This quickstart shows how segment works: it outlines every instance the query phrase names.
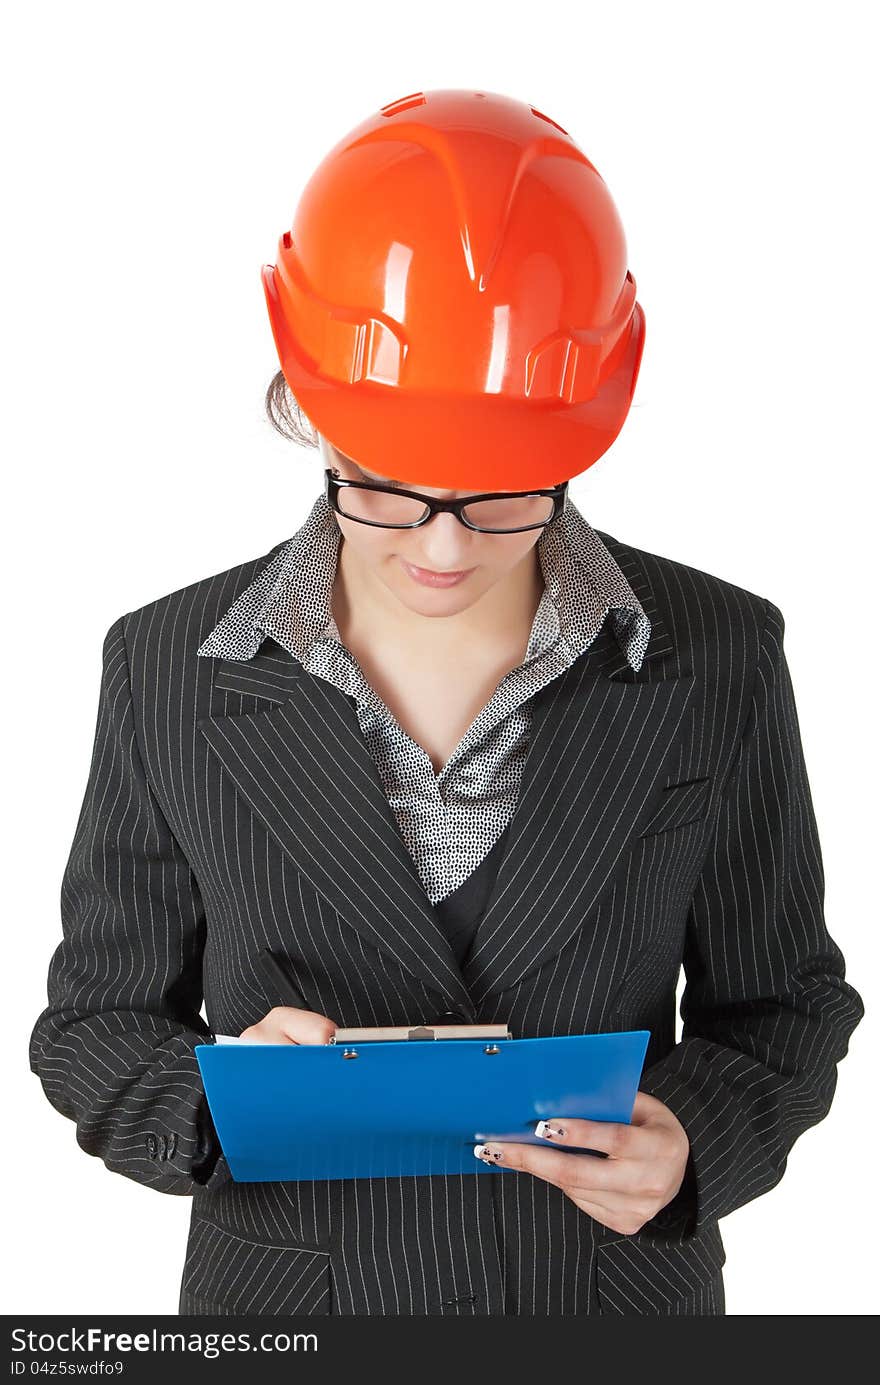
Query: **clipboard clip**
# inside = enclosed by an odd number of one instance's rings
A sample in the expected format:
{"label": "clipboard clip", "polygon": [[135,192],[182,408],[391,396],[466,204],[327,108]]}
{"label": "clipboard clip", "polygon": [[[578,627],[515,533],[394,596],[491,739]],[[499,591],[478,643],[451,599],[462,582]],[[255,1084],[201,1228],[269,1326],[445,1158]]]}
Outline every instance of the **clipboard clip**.
{"label": "clipboard clip", "polygon": [[328,1039],[329,1044],[400,1041],[422,1041],[468,1039],[511,1039],[512,1035],[506,1023],[501,1024],[447,1025],[435,1025],[337,1028],[334,1034]]}

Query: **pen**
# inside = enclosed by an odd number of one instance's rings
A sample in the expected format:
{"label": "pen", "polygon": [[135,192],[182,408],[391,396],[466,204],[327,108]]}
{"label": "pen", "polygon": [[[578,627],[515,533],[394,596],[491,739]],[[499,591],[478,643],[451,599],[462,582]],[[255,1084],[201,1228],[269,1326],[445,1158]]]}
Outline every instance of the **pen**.
{"label": "pen", "polygon": [[281,998],[279,1003],[297,1008],[308,1009],[307,1003],[299,987],[290,974],[269,949],[262,949],[260,953],[260,962],[265,979],[268,983],[272,992],[279,994]]}

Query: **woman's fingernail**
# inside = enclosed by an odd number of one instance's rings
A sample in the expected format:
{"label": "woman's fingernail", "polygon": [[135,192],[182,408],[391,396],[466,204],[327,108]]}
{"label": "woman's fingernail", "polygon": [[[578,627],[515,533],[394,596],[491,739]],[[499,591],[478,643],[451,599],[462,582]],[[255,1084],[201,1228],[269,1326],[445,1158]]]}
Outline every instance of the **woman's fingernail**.
{"label": "woman's fingernail", "polygon": [[501,1151],[491,1146],[483,1144],[478,1144],[474,1146],[473,1152],[475,1156],[481,1158],[485,1162],[497,1162],[501,1156]]}
{"label": "woman's fingernail", "polygon": [[550,1139],[554,1137],[564,1137],[565,1131],[563,1127],[550,1125],[546,1120],[540,1120],[537,1124],[534,1132],[536,1136]]}

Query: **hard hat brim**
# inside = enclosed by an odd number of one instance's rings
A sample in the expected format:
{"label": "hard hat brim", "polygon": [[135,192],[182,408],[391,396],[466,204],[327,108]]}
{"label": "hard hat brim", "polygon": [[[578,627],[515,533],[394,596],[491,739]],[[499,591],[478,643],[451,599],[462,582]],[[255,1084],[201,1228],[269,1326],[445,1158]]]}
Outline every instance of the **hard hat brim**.
{"label": "hard hat brim", "polygon": [[302,409],[317,430],[335,447],[372,473],[417,486],[471,490],[520,490],[551,487],[584,472],[611,447],[627,415],[640,367],[645,335],[645,311],[636,303],[628,345],[617,366],[592,399],[573,405],[561,400],[516,399],[490,394],[467,397],[448,392],[409,391],[367,379],[353,384],[321,376],[304,357],[274,318],[272,325],[284,377]]}

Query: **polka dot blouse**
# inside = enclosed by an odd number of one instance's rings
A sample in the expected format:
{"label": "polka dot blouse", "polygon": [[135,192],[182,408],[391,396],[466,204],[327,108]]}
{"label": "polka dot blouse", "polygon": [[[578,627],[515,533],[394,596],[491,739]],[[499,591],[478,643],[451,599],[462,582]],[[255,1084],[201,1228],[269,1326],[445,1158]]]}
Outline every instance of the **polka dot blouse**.
{"label": "polka dot blouse", "polygon": [[540,534],[537,546],[545,587],[535,614],[523,663],[506,674],[438,773],[426,751],[408,735],[366,678],[356,658],[343,643],[330,608],[342,532],[323,492],[301,527],[229,609],[198,650],[199,655],[248,660],[269,635],[312,672],[354,698],[358,721],[405,843],[432,905],[454,891],[483,860],[513,817],[529,740],[531,697],[568,668],[591,645],[607,615],[630,665],[638,670],[651,633],[648,618],[611,554],[568,496],[562,514]]}

